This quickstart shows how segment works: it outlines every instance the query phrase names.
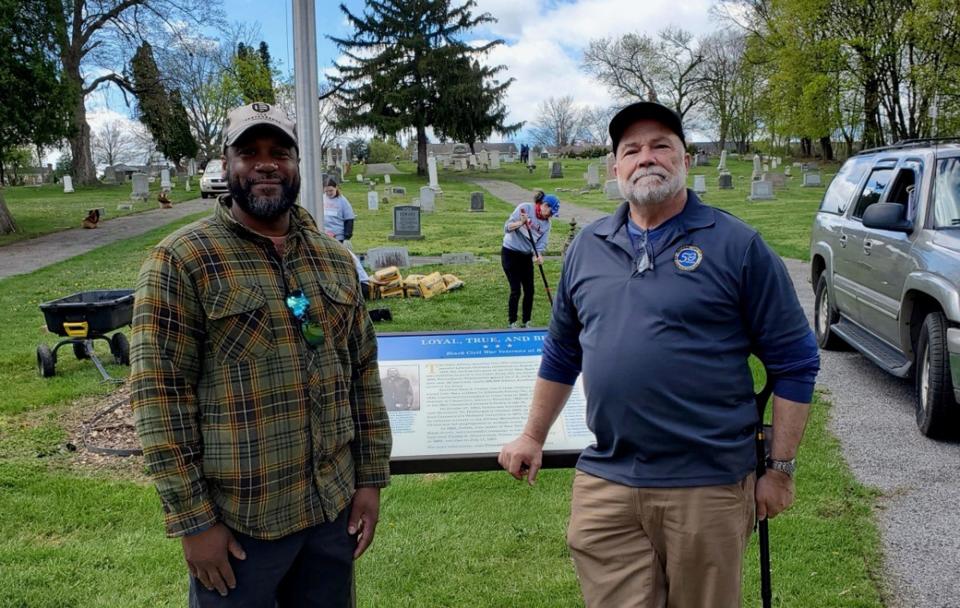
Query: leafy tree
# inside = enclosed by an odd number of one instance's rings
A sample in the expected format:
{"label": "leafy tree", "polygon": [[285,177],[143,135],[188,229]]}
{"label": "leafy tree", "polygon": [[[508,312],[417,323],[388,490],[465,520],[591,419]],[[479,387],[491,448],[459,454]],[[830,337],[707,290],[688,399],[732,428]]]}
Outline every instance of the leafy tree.
{"label": "leafy tree", "polygon": [[374,137],[369,141],[369,153],[368,162],[373,163],[388,163],[393,162],[403,154],[403,150],[395,138],[391,137],[386,139]]}
{"label": "leafy tree", "polygon": [[[71,133],[70,138],[71,156],[74,162],[72,173],[76,184],[90,184],[97,180],[91,152],[91,133],[86,118],[85,98],[103,84],[113,83],[126,92],[134,90],[123,70],[132,54],[143,40],[165,41],[170,35],[172,24],[181,24],[185,27],[209,27],[218,25],[221,20],[221,10],[218,1],[204,0],[46,0],[57,7],[56,14],[51,14],[50,19],[59,33],[56,42],[63,78],[70,86]],[[21,27],[26,21],[18,22],[17,27]]]}
{"label": "leafy tree", "polygon": [[506,135],[518,132],[524,123],[505,124],[508,112],[503,102],[507,89],[514,80],[513,77],[501,83],[493,77],[502,70],[504,66],[484,66],[468,57],[461,57],[454,60],[449,68],[440,72],[438,87],[443,93],[437,101],[438,124],[434,124],[435,131],[443,137],[468,144],[473,152],[476,143],[485,140],[494,132]]}
{"label": "leafy tree", "polygon": [[[355,15],[343,3],[339,7],[355,30],[351,38],[332,38],[348,60],[335,64],[339,74],[331,79],[338,92],[341,103],[338,113],[338,121],[342,129],[369,128],[382,135],[394,135],[410,127],[416,133],[418,174],[425,175],[427,165],[427,128],[432,126],[443,132],[463,132],[482,133],[488,128],[478,123],[475,129],[461,129],[442,115],[443,98],[448,92],[441,87],[449,81],[449,72],[466,71],[465,58],[472,59],[482,55],[503,41],[495,40],[473,48],[460,38],[474,27],[495,20],[487,13],[474,16],[475,0],[468,0],[457,6],[449,0],[370,0],[361,16]],[[487,109],[497,114],[497,102],[504,92],[494,89],[487,101]],[[475,72],[473,79],[486,80]],[[499,68],[487,73],[492,76]]]}
{"label": "leafy tree", "polygon": [[[0,67],[0,185],[6,182],[5,167],[13,160],[10,155],[28,142],[40,147],[56,142],[68,133],[69,125],[68,102],[70,90],[57,71],[57,41],[64,34],[52,16],[60,10],[57,0],[0,0]],[[0,234],[13,231],[17,228],[4,202],[0,197]]]}
{"label": "leafy tree", "polygon": [[182,158],[195,156],[198,150],[198,146],[190,131],[189,122],[186,111],[183,106],[179,91],[167,91],[163,83],[153,55],[151,46],[145,42],[138,49],[132,61],[134,89],[138,102],[141,121],[145,124],[156,142],[158,148],[164,156],[179,165]]}

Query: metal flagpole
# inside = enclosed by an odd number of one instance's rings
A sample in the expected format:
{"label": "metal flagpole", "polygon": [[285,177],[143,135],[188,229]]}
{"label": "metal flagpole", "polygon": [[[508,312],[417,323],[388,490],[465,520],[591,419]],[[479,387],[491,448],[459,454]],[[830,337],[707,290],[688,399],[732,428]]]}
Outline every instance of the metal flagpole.
{"label": "metal flagpole", "polygon": [[317,185],[321,175],[319,170],[321,155],[319,136],[318,68],[316,36],[316,17],[314,0],[292,0],[292,16],[294,51],[295,101],[297,117],[297,132],[299,144],[301,187],[299,199],[302,206],[318,221],[322,223],[322,209],[320,205],[322,185]]}

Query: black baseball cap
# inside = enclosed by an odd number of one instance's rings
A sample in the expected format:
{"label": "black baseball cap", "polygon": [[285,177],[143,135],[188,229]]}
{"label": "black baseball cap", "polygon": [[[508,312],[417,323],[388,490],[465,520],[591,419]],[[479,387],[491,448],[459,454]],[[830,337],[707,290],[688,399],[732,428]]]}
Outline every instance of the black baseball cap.
{"label": "black baseball cap", "polygon": [[686,145],[681,118],[677,112],[657,102],[647,101],[641,101],[627,106],[620,110],[612,119],[609,124],[609,132],[612,142],[612,149],[615,154],[622,135],[630,125],[640,120],[654,120],[666,126],[678,136],[683,144]]}

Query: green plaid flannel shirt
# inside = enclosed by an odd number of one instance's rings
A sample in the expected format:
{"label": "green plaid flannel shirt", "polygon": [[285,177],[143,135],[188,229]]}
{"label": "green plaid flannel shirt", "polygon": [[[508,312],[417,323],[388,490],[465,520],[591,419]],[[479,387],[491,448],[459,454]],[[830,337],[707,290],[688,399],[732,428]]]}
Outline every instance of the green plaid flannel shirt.
{"label": "green plaid flannel shirt", "polygon": [[[383,487],[389,482],[390,428],[381,393],[375,333],[363,304],[352,256],[338,244],[319,232],[308,212],[296,206],[282,261],[269,240],[250,231],[232,217],[225,197],[212,216],[175,231],[151,251],[139,274],[133,317],[131,395],[134,418],[148,468],[162,500],[168,536],[179,536],[202,530],[217,521],[250,536],[271,540],[335,518],[349,503],[356,487]],[[302,335],[299,323],[285,305],[285,295],[298,288],[310,299],[309,319],[323,325],[323,345],[311,348]]]}

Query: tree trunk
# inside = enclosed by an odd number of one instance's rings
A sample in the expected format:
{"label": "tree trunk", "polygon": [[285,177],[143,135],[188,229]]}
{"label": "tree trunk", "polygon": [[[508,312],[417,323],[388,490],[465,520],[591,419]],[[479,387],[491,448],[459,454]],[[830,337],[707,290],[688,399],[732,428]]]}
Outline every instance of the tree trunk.
{"label": "tree trunk", "polygon": [[820,142],[823,158],[826,161],[830,161],[834,160],[834,153],[831,140],[829,136],[825,136],[820,138]]}
{"label": "tree trunk", "polygon": [[73,173],[72,177],[76,185],[90,185],[96,183],[96,170],[92,160],[91,149],[91,131],[86,119],[84,96],[80,94],[75,101],[72,119],[74,134],[70,139],[70,145],[72,157],[71,169]]}
{"label": "tree trunk", "polygon": [[869,78],[864,84],[864,113],[863,146],[865,149],[883,145],[883,134],[879,121],[880,101],[879,84],[875,78]]}
{"label": "tree trunk", "polygon": [[417,172],[418,176],[427,176],[427,139],[425,125],[419,124],[417,127]]}
{"label": "tree trunk", "polygon": [[9,234],[17,232],[18,228],[14,219],[10,213],[8,208],[5,202],[4,189],[0,186],[0,234]]}

